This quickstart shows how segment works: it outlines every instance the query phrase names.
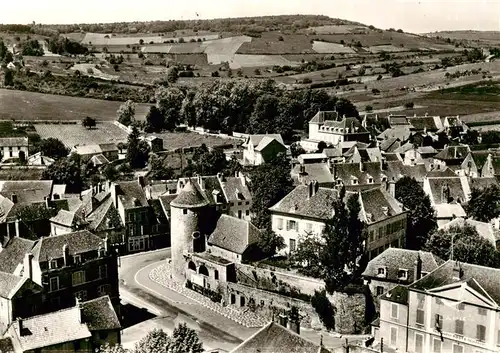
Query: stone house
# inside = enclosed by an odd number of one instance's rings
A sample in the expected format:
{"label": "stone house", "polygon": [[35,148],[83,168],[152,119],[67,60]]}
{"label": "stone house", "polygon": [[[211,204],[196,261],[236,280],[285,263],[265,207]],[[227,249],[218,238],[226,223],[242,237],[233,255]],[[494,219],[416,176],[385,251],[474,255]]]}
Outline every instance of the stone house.
{"label": "stone house", "polygon": [[78,303],[72,307],[41,315],[25,318],[20,318],[12,323],[4,336],[10,339],[15,353],[48,352],[73,352],[90,353],[95,352],[103,343],[115,344],[121,342],[121,325],[108,297]]}
{"label": "stone house", "polygon": [[362,275],[366,285],[368,285],[373,296],[379,297],[397,285],[408,285],[436,269],[443,261],[429,252],[397,248],[391,247],[370,260]]}
{"label": "stone house", "polygon": [[112,161],[118,159],[119,149],[115,143],[105,143],[101,144],[77,145],[71,149],[71,153],[76,153],[81,156],[83,162],[85,162],[90,160],[93,156],[101,155],[105,157],[108,161]]}
{"label": "stone house", "polygon": [[287,149],[280,134],[263,134],[259,135],[249,135],[242,147],[244,148],[243,153],[243,163],[247,165],[260,165],[268,162],[274,158],[280,153],[285,153]]}
{"label": "stone house", "polygon": [[7,160],[11,158],[21,158],[21,155],[24,154],[24,157],[27,161],[29,153],[28,150],[29,146],[29,142],[28,137],[4,137],[0,139],[0,147],[2,162]]}
{"label": "stone house", "polygon": [[381,297],[381,305],[379,327],[373,327],[377,340],[384,339],[384,344],[391,348],[413,353],[436,352],[498,352],[500,345],[500,314],[498,309],[500,301],[500,270],[496,269],[449,260],[428,274],[406,287],[400,286],[393,289]]}

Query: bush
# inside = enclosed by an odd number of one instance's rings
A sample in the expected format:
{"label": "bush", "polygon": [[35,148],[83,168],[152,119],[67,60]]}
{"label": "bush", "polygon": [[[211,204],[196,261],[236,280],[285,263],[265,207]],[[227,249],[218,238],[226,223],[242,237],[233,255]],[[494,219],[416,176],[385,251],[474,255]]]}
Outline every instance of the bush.
{"label": "bush", "polygon": [[414,103],[412,102],[406,102],[408,103],[404,103],[406,104],[404,105],[406,109],[412,109],[414,107]]}
{"label": "bush", "polygon": [[302,81],[303,84],[308,84],[312,83],[312,80],[309,78],[304,78]]}
{"label": "bush", "polygon": [[383,76],[379,74],[377,78],[377,81],[382,79],[383,77]]}
{"label": "bush", "polygon": [[335,310],[333,306],[329,300],[326,295],[326,291],[324,290],[320,292],[316,291],[314,295],[311,299],[311,304],[315,310],[319,317],[321,321],[325,326],[329,330],[335,330],[335,317],[334,319]]}
{"label": "bush", "polygon": [[282,37],[281,34],[278,38],[278,41],[284,41],[283,35]]}
{"label": "bush", "polygon": [[365,111],[369,112],[373,111],[373,107],[370,105],[369,105],[365,107]]}
{"label": "bush", "polygon": [[380,90],[375,88],[372,89],[372,94],[375,94],[376,95],[380,94]]}

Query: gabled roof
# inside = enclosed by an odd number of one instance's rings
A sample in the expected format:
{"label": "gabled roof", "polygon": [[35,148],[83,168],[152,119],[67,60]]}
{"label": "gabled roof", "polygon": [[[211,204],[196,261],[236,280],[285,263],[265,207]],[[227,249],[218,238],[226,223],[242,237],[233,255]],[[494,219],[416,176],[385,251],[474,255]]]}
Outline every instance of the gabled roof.
{"label": "gabled roof", "polygon": [[183,185],[186,185],[190,179],[196,188],[204,198],[209,204],[213,205],[217,204],[217,200],[215,195],[219,194],[223,195],[223,189],[221,183],[217,175],[213,175],[211,176],[196,176],[191,178],[179,178],[179,189],[182,190]]}
{"label": "gabled roof", "polygon": [[242,179],[246,177],[242,176],[240,177],[226,177],[222,179],[220,184],[225,197],[228,202],[241,201],[241,196],[245,200],[251,200],[252,196],[245,180],[244,183]]}
{"label": "gabled roof", "polygon": [[312,342],[276,323],[272,322],[262,328],[230,352],[233,353],[309,353],[330,353],[330,351],[316,343]]}
{"label": "gabled roof", "polygon": [[398,126],[394,128],[389,128],[385,130],[377,136],[377,139],[382,140],[396,139],[400,141],[407,141],[410,137],[412,133],[409,127],[405,126]]}
{"label": "gabled roof", "polygon": [[393,128],[397,126],[406,125],[410,125],[410,124],[407,117],[403,115],[392,115],[392,114],[387,117],[387,118],[390,125]]}
{"label": "gabled roof", "polygon": [[[362,221],[369,224],[377,222],[402,213],[403,209],[402,204],[384,190],[381,188],[376,188],[369,190],[364,190],[359,192],[359,199],[361,208],[360,215]],[[385,214],[383,208],[386,207],[388,212],[387,215]]]}
{"label": "gabled roof", "polygon": [[431,154],[438,153],[438,151],[431,146],[422,146],[424,147],[419,147],[417,148],[417,152],[421,154]]}
{"label": "gabled roof", "polygon": [[439,130],[443,128],[443,124],[440,118],[441,117],[433,116],[421,116],[419,117],[409,117],[407,118],[412,127],[412,129],[420,131],[426,130],[429,131],[435,131]]}
{"label": "gabled roof", "polygon": [[452,160],[461,160],[465,159],[470,151],[470,150],[469,146],[465,145],[461,145],[463,146],[448,146],[433,157],[436,159],[443,160],[443,161]]}
{"label": "gabled roof", "polygon": [[[298,182],[300,176],[301,182],[305,183],[316,180],[319,184],[325,186],[334,183],[334,180],[331,171],[326,163],[309,163],[301,165],[298,164],[293,167],[291,174],[292,178]],[[304,173],[300,174],[301,167],[304,168]]]}
{"label": "gabled roof", "polygon": [[[327,128],[333,128],[335,133],[339,133],[345,135],[351,134],[355,134],[370,133],[366,129],[357,118],[353,117],[345,117],[340,120],[325,120],[323,124],[319,124]],[[349,128],[349,131],[345,130]],[[326,131],[331,131],[330,129]]]}
{"label": "gabled roof", "polygon": [[379,146],[380,150],[386,153],[390,153],[395,151],[395,150],[401,146],[401,141],[396,137],[392,137],[381,141]]}
{"label": "gabled roof", "polygon": [[74,212],[72,212],[61,209],[58,212],[55,216],[50,219],[51,222],[54,223],[68,227],[78,227],[88,223],[83,220],[84,219]]}
{"label": "gabled roof", "polygon": [[251,222],[223,214],[218,220],[214,231],[211,235],[208,242],[213,246],[219,247],[237,254],[243,254],[247,247],[259,241],[260,236],[260,232]]}
{"label": "gabled roof", "polygon": [[78,154],[80,155],[84,155],[99,154],[109,152],[114,152],[114,151],[118,152],[118,148],[116,144],[114,143],[107,143],[103,144],[99,144],[79,145],[75,146],[73,150]]}
{"label": "gabled roof", "polygon": [[9,273],[4,272],[0,272],[0,297],[10,299],[15,295],[15,293],[22,285],[27,279],[27,277],[23,277],[19,276]]}
{"label": "gabled roof", "polygon": [[82,320],[88,327],[90,331],[113,330],[121,329],[121,325],[110,299],[108,295],[102,296],[92,300],[80,303],[80,305]]}
{"label": "gabled roof", "polygon": [[26,253],[30,252],[35,244],[35,242],[33,241],[18,237],[12,237],[9,241],[5,247],[0,253],[0,271],[1,271],[13,274],[18,266],[18,265],[23,263],[24,257]]}
{"label": "gabled roof", "polygon": [[117,192],[118,198],[121,202],[125,208],[144,207],[149,207],[144,190],[137,180],[134,181],[126,181],[116,182]]}
{"label": "gabled roof", "polygon": [[422,271],[429,273],[433,271],[441,265],[443,261],[431,253],[424,251],[417,251],[390,247],[370,261],[362,275],[369,278],[378,278],[378,269],[382,267],[386,269],[386,275],[383,279],[391,281],[399,281],[398,273],[400,269],[404,269],[408,271],[408,282],[411,283],[415,281],[415,266],[419,256],[422,263]]}
{"label": "gabled roof", "polygon": [[80,310],[77,306],[70,308],[28,318],[22,320],[23,332],[22,337],[19,333],[19,321],[14,321],[9,327],[7,333],[23,352],[56,345],[67,342],[77,341],[83,339],[90,338],[92,335],[86,324],[81,322]]}
{"label": "gabled roof", "polygon": [[17,147],[17,146],[21,147],[25,147],[29,146],[29,144],[28,137],[1,137],[0,140],[0,147]]}
{"label": "gabled roof", "polygon": [[101,165],[108,164],[109,162],[109,160],[102,154],[97,154],[92,157],[90,161],[95,165]]}
{"label": "gabled roof", "polygon": [[287,149],[286,148],[281,140],[280,142],[277,138],[266,136],[263,138],[262,138],[258,145],[255,147],[255,151],[259,151],[261,152],[269,146],[273,144],[277,144],[282,146],[283,149]]}
{"label": "gabled roof", "polygon": [[342,155],[342,149],[338,147],[330,147],[332,148],[327,148],[323,149],[323,154],[328,158],[341,157]]}
{"label": "gabled roof", "polygon": [[203,207],[209,205],[209,202],[205,198],[201,191],[199,189],[197,185],[190,179],[188,179],[187,183],[181,190],[175,199],[170,202],[170,206],[185,208],[194,208]]}
{"label": "gabled roof", "polygon": [[[263,139],[266,138],[275,139],[283,145],[284,145],[283,139],[282,138],[280,134],[255,134],[253,135],[249,135],[244,145],[242,146],[245,146],[249,144],[253,144],[254,148],[258,146]],[[270,140],[265,140],[268,141]]]}
{"label": "gabled roof", "polygon": [[36,153],[27,157],[27,161],[29,165],[50,165],[54,163],[55,161],[54,159],[47,156],[42,155],[40,151]]}
{"label": "gabled roof", "polygon": [[495,229],[493,225],[489,223],[477,221],[472,219],[467,219],[459,217],[439,227],[439,229],[445,230],[455,226],[458,227],[463,227],[466,225],[468,225],[475,228],[479,235],[480,236],[491,243],[495,247],[498,240],[500,240],[500,234],[499,230]]}
{"label": "gabled roof", "polygon": [[122,226],[121,219],[113,203],[112,199],[109,194],[108,197],[94,210],[88,215],[87,220],[90,222],[88,228],[90,230],[98,232],[101,231],[118,228]]}
{"label": "gabled roof", "polygon": [[[467,177],[457,177],[456,175],[452,177],[428,177],[426,181],[430,188],[430,197],[433,204],[463,203],[467,201],[469,196],[470,190],[468,190]],[[450,200],[447,200],[449,196]]]}
{"label": "gabled roof", "polygon": [[[466,263],[459,263],[452,260],[449,260],[432,272],[411,285],[410,289],[414,288],[420,290],[430,290],[456,283],[458,284],[467,282],[468,283],[472,278],[492,300],[498,305],[500,305],[500,269],[492,268]],[[459,280],[454,279],[454,268],[457,267],[461,269],[462,275]]]}
{"label": "gabled roof", "polygon": [[395,287],[383,294],[385,295],[379,296],[380,300],[385,300],[401,304],[406,305],[408,304],[409,292],[409,290],[407,286],[399,285]]}
{"label": "gabled roof", "polygon": [[309,122],[310,123],[322,123],[326,120],[338,120],[339,116],[337,112],[335,111],[318,111],[314,116]]}
{"label": "gabled roof", "polygon": [[85,230],[59,235],[47,237],[42,237],[36,244],[32,251],[34,256],[34,260],[42,262],[63,257],[63,246],[66,244],[70,255],[74,255],[92,251],[97,251],[102,246],[103,242],[101,238],[86,230]]}
{"label": "gabled roof", "polygon": [[16,194],[19,203],[25,203],[44,202],[46,197],[50,197],[52,191],[53,181],[51,180],[17,180],[15,181],[5,181],[1,182],[0,190],[0,194],[8,198],[11,198],[12,194]]}
{"label": "gabled roof", "polygon": [[271,212],[275,212],[286,213],[290,215],[295,215],[308,217],[317,219],[321,221],[325,221],[331,218],[333,214],[333,202],[338,198],[338,192],[334,189],[319,187],[313,196],[309,197],[309,185],[299,185],[275,205],[270,208]]}
{"label": "gabled roof", "polygon": [[434,169],[430,171],[426,174],[426,177],[431,178],[459,178],[460,176],[455,173],[452,169],[448,167],[443,167],[445,168]]}
{"label": "gabled roof", "polygon": [[493,185],[500,186],[500,184],[496,177],[479,177],[477,178],[470,178],[469,180],[470,188],[484,189],[485,188]]}
{"label": "gabled roof", "polygon": [[9,216],[11,211],[14,206],[14,203],[8,198],[2,195],[0,195],[0,222],[5,222],[5,221],[8,217]]}

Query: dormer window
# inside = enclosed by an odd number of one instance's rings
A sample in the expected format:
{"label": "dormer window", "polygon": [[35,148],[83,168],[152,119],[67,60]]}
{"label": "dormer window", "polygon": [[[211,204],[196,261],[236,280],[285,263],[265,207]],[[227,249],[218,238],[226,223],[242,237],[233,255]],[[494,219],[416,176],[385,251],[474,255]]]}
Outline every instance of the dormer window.
{"label": "dormer window", "polygon": [[403,280],[407,280],[408,278],[408,270],[404,269],[399,269],[398,274],[398,279]]}
{"label": "dormer window", "polygon": [[82,261],[81,255],[75,255],[74,258],[74,263],[76,264],[80,264]]}
{"label": "dormer window", "polygon": [[385,277],[386,275],[386,268],[384,267],[380,267],[378,268],[378,272],[377,276],[380,277]]}
{"label": "dormer window", "polygon": [[387,181],[387,177],[386,176],[382,176],[381,179],[382,182],[386,182]]}
{"label": "dormer window", "polygon": [[373,178],[372,177],[368,177],[368,184],[373,184]]}
{"label": "dormer window", "polygon": [[358,179],[354,177],[351,179],[352,186],[353,185],[358,185]]}
{"label": "dormer window", "polygon": [[49,263],[49,269],[56,269],[58,268],[58,264],[57,260],[50,260]]}

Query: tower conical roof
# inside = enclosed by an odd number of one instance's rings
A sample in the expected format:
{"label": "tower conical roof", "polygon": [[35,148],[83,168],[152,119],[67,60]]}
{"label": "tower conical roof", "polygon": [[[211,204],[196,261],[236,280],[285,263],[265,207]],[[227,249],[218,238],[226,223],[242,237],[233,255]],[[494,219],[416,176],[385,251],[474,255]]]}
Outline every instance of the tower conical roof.
{"label": "tower conical roof", "polygon": [[175,199],[171,201],[171,206],[182,208],[195,208],[207,206],[209,203],[205,198],[202,193],[199,189],[198,186],[189,179],[186,184]]}

